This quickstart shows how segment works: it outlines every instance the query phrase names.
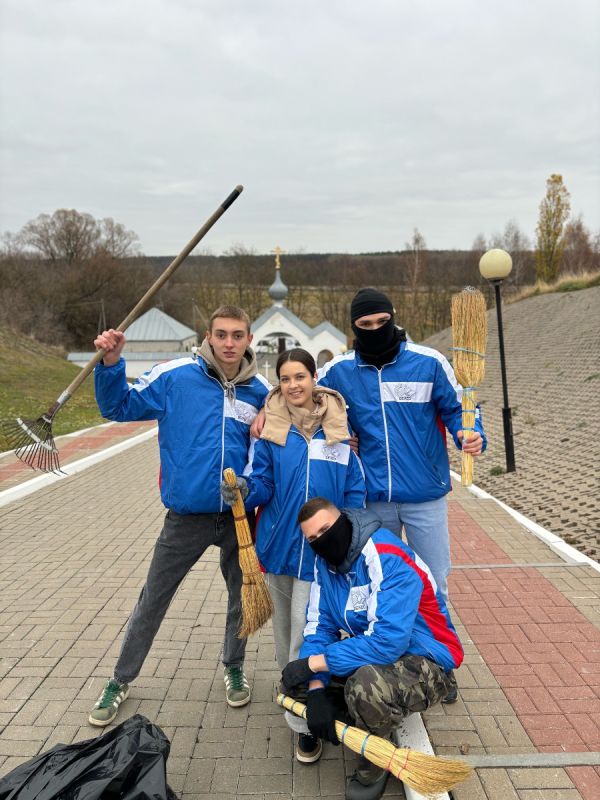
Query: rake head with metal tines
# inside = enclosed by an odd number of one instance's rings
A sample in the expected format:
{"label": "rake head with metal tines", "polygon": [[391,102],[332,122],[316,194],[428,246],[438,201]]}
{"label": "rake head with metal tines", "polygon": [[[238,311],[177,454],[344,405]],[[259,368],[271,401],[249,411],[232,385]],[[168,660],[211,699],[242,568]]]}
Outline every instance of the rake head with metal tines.
{"label": "rake head with metal tines", "polygon": [[46,414],[34,420],[25,420],[19,417],[14,420],[3,420],[0,426],[3,436],[6,440],[10,449],[14,451],[18,458],[33,469],[45,472],[61,473],[57,450],[52,433],[52,417]]}

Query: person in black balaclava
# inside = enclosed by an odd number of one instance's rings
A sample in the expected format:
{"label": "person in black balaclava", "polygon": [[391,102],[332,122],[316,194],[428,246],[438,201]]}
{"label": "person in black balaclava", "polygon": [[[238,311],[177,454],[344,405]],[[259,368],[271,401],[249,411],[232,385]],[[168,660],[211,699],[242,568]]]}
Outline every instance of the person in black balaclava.
{"label": "person in black balaclava", "polygon": [[[306,721],[313,736],[337,744],[336,719],[356,726],[378,736],[388,737],[411,712],[427,708],[443,699],[452,687],[449,671],[462,663],[463,651],[441,593],[435,591],[427,566],[405,545],[368,509],[339,509],[322,496],[304,503],[298,518],[305,539],[316,554],[314,579],[311,588],[304,639],[298,658],[287,665],[281,674],[285,693],[294,695],[308,683]],[[362,757],[346,786],[346,800],[376,800],[383,794],[389,774]]]}
{"label": "person in black balaclava", "polygon": [[360,355],[365,362],[379,368],[392,361],[397,354],[401,342],[406,340],[406,335],[403,329],[399,328],[395,325],[394,310],[392,303],[386,295],[373,288],[366,288],[361,290],[355,295],[351,305],[351,326],[355,336],[354,348]]}
{"label": "person in black balaclava", "polygon": [[[446,495],[451,488],[445,429],[451,433],[457,447],[477,457],[486,445],[478,410],[474,430],[465,435],[463,444],[461,389],[447,360],[436,350],[408,341],[405,331],[396,326],[394,308],[389,297],[375,288],[367,287],[357,292],[351,303],[351,325],[355,336],[354,351],[335,358],[318,372],[318,383],[341,393],[348,405],[348,420],[357,437],[367,485],[367,506],[377,514],[387,528],[401,537],[404,531],[409,546],[429,565],[436,584],[447,601],[448,595],[447,577],[450,571],[450,554]],[[455,683],[444,702],[451,703],[458,699]]]}

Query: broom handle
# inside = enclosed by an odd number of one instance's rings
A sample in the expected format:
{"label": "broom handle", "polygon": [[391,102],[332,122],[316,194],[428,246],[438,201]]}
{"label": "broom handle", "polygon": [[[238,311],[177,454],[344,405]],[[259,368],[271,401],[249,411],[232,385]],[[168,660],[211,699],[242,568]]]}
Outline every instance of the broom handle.
{"label": "broom handle", "polygon": [[238,540],[238,545],[240,549],[253,545],[251,533],[242,496],[237,484],[237,477],[235,471],[231,468],[225,468],[223,472],[224,481],[232,488],[236,490],[236,500],[232,507],[232,511]]}
{"label": "broom handle", "polygon": [[[125,331],[144,309],[150,301],[215,223],[234,202],[243,190],[243,185],[238,185],[223,202],[164,271],[120,324],[116,330]],[[89,361],[58,399],[50,411],[51,415],[55,414],[58,410],[80,386],[106,354],[106,350],[100,349]]]}
{"label": "broom handle", "polygon": [[[277,695],[276,701],[280,706],[305,720],[307,719],[307,709],[306,705],[282,693]],[[352,731],[364,735],[366,741],[368,738],[374,744],[380,738],[372,734],[368,734],[362,730],[344,723],[335,719],[335,725],[336,733],[340,742],[344,743],[350,749],[355,749],[344,741],[347,732]],[[363,746],[354,752],[359,752],[368,758],[368,754]]]}
{"label": "broom handle", "polygon": [[[462,407],[463,445],[467,438],[474,434],[476,407],[476,391],[474,387],[468,387],[463,390]],[[472,486],[474,467],[474,459],[472,455],[463,451],[461,454],[461,486]]]}

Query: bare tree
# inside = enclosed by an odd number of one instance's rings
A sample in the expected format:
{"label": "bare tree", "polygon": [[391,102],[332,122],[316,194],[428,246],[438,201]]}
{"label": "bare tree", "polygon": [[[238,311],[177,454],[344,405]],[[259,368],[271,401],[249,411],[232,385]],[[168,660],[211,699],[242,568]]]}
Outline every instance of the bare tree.
{"label": "bare tree", "polygon": [[59,209],[51,216],[44,214],[39,215],[36,219],[29,222],[23,227],[20,234],[24,244],[36,250],[44,257],[53,261],[62,260],[69,264],[86,260],[94,254],[100,235],[98,223],[90,214],[78,212],[74,209]]}
{"label": "bare tree", "polygon": [[531,246],[529,239],[520,229],[515,219],[510,219],[506,224],[502,238],[502,243],[501,247],[510,253],[512,259],[513,267],[510,278],[513,283],[518,284],[522,283],[524,278],[525,268],[530,257],[529,253]]}
{"label": "bare tree", "polygon": [[133,256],[139,254],[139,238],[135,232],[126,228],[121,223],[117,223],[110,217],[101,220],[100,227],[101,231],[100,240],[100,245],[108,255],[116,259],[120,259]]}
{"label": "bare tree", "polygon": [[54,262],[81,263],[102,252],[117,259],[137,254],[139,241],[136,234],[110,218],[106,218],[99,222],[89,214],[79,212],[74,209],[59,209],[51,215],[42,214],[24,226],[17,236],[25,247],[31,248],[45,258]]}
{"label": "bare tree", "polygon": [[581,215],[570,221],[566,226],[564,236],[564,244],[562,264],[562,270],[574,274],[582,273],[593,269],[595,260],[590,232],[583,223],[582,216]]}
{"label": "bare tree", "polygon": [[427,258],[425,238],[415,226],[411,240],[405,246],[409,253],[409,267],[410,285],[413,297],[416,297],[418,282]]}

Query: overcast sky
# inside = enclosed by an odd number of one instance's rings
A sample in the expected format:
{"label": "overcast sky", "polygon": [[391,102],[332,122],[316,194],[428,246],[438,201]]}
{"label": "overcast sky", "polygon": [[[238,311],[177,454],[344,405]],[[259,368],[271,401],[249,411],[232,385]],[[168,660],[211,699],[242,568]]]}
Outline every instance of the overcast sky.
{"label": "overcast sky", "polygon": [[202,243],[215,254],[238,242],[266,253],[277,244],[287,250],[352,252],[402,249],[417,225],[430,248],[470,248],[477,234],[492,235],[513,217],[532,239],[547,176],[560,172],[571,194],[572,208],[595,233],[600,226],[600,5],[592,0],[453,0],[91,0],[0,0],[1,232],[14,231],[39,214],[68,207],[117,220],[137,232],[145,254],[176,254],[237,183],[245,185],[244,193]]}

